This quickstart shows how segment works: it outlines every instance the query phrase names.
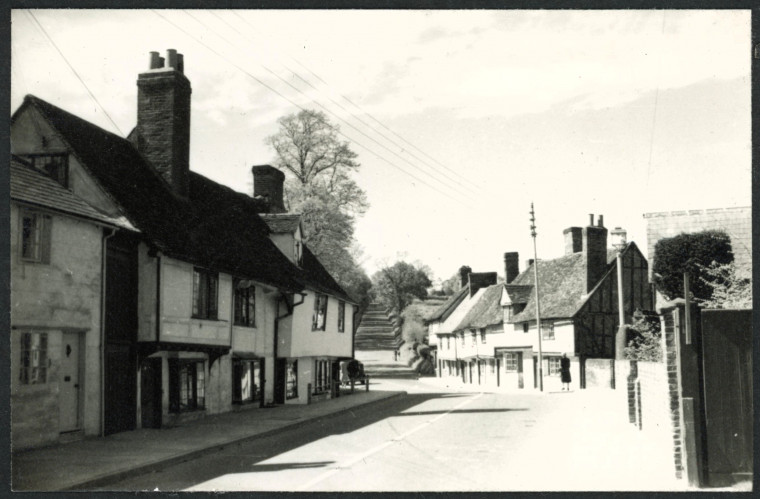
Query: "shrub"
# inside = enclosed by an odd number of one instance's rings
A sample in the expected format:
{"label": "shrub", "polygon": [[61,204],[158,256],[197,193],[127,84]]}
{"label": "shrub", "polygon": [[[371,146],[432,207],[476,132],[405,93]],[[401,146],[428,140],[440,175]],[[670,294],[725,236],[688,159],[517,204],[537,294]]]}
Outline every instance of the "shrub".
{"label": "shrub", "polygon": [[634,324],[630,327],[628,335],[628,345],[624,350],[624,355],[625,359],[652,362],[662,362],[663,358],[659,317],[655,313],[651,313],[636,311],[634,314]]}

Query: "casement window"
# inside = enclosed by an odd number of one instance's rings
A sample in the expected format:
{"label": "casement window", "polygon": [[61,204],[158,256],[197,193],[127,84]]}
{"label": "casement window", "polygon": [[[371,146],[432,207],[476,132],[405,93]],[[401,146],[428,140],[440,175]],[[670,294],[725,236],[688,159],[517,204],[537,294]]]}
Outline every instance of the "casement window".
{"label": "casement window", "polygon": [[338,332],[345,332],[345,302],[339,300],[338,311]]}
{"label": "casement window", "polygon": [[69,182],[68,153],[57,153],[55,154],[35,154],[25,155],[25,158],[29,160],[33,167],[46,173],[64,187],[69,188]]}
{"label": "casement window", "polygon": [[503,308],[502,306],[503,318],[503,322],[509,322],[511,319],[513,314],[512,313],[512,307],[510,306],[504,306]]}
{"label": "casement window", "polygon": [[169,359],[169,386],[170,412],[176,413],[197,410],[205,409],[205,361],[199,360]]}
{"label": "casement window", "polygon": [[543,322],[543,320],[541,324],[542,334],[542,340],[555,340],[554,329],[554,322]]}
{"label": "casement window", "polygon": [[481,344],[486,344],[486,330],[485,328],[481,328],[480,330]]}
{"label": "casement window", "polygon": [[218,313],[218,273],[195,267],[193,277],[193,317],[203,319],[217,319]]}
{"label": "casement window", "polygon": [[330,361],[326,360],[315,360],[313,393],[318,394],[326,392],[330,390]]}
{"label": "casement window", "polygon": [[548,376],[559,376],[561,370],[560,365],[561,367],[560,359],[562,358],[556,356],[552,356],[547,358],[548,366]]}
{"label": "casement window", "polygon": [[471,330],[471,343],[474,347],[476,345],[477,341],[477,333],[475,330]]}
{"label": "casement window", "polygon": [[524,322],[523,325],[523,331],[524,333],[528,333],[529,331],[529,324],[528,322]]}
{"label": "casement window", "polygon": [[293,360],[287,362],[286,377],[286,399],[293,399],[298,398],[298,391],[297,368],[297,360]]}
{"label": "casement window", "polygon": [[326,329],[326,325],[327,303],[328,299],[327,295],[320,294],[316,294],[314,302],[314,308],[312,322],[312,330],[320,330],[324,331]]}
{"label": "casement window", "polygon": [[52,221],[51,217],[30,209],[22,209],[21,214],[21,259],[26,262],[41,263],[50,263],[51,234],[51,225]]}
{"label": "casement window", "polygon": [[234,324],[247,327],[256,327],[255,304],[256,288],[249,281],[239,280],[235,280],[234,285]]}
{"label": "casement window", "polygon": [[451,338],[452,337],[448,336],[446,338],[446,347],[449,351],[451,349],[451,345],[450,342]]}
{"label": "casement window", "polygon": [[233,403],[247,403],[261,400],[261,388],[259,384],[261,373],[261,360],[249,360],[235,359],[232,364],[233,372]]}
{"label": "casement window", "polygon": [[505,372],[509,373],[512,372],[518,372],[518,352],[505,352],[504,356]]}
{"label": "casement window", "polygon": [[20,347],[20,365],[19,378],[20,384],[26,385],[33,384],[45,384],[47,380],[48,357],[47,352],[48,336],[46,332],[23,332],[20,337],[21,344]]}

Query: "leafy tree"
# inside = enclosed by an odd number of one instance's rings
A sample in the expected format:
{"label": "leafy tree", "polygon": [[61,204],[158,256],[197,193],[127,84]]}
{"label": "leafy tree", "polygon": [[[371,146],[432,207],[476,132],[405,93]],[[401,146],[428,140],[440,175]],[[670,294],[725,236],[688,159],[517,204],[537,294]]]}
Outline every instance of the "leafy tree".
{"label": "leafy tree", "polygon": [[630,328],[628,336],[630,340],[624,350],[624,355],[625,359],[652,362],[663,362],[663,357],[661,341],[660,325],[659,320],[656,314],[647,315],[638,311],[634,313],[634,323]]}
{"label": "leafy tree", "polygon": [[347,142],[341,142],[338,137],[339,127],[329,122],[324,113],[304,109],[298,113],[285,116],[278,120],[279,129],[277,133],[267,138],[266,142],[274,149],[276,156],[274,165],[286,174],[285,197],[289,211],[301,214],[304,231],[304,242],[346,292],[364,306],[369,303],[368,292],[372,283],[357,261],[358,250],[354,237],[355,219],[364,214],[369,206],[364,192],[351,177],[352,172],[358,170],[357,154],[351,150]]}
{"label": "leafy tree", "polygon": [[693,296],[696,300],[706,300],[711,298],[713,288],[701,277],[710,278],[704,275],[703,269],[710,266],[715,262],[719,264],[727,264],[733,262],[733,254],[729,237],[725,232],[711,230],[690,234],[684,233],[674,237],[662,239],[656,243],[652,270],[657,288],[667,299],[683,298],[683,274],[687,272],[690,276],[690,289]]}
{"label": "leafy tree", "polygon": [[423,299],[427,297],[427,288],[432,285],[429,275],[429,270],[423,266],[417,267],[412,264],[403,261],[399,261],[391,266],[384,267],[375,273],[372,279],[376,296],[385,304],[387,308],[393,309],[401,315],[414,298]]}
{"label": "leafy tree", "polygon": [[708,308],[731,309],[747,309],[752,308],[752,282],[750,278],[737,275],[735,263],[721,264],[713,262],[709,267],[700,267],[702,274],[700,278],[712,291],[710,298],[699,300],[700,307]]}
{"label": "leafy tree", "polygon": [[420,342],[425,338],[426,332],[424,325],[424,320],[420,310],[416,305],[411,305],[404,310],[401,315],[403,319],[402,332],[402,337],[407,343]]}

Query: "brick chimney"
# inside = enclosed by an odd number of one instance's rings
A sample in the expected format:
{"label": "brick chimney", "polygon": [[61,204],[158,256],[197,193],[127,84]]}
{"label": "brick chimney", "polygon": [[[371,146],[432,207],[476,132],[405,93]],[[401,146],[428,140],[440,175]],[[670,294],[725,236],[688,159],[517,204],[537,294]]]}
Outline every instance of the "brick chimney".
{"label": "brick chimney", "polygon": [[469,266],[463,266],[459,268],[460,284],[460,289],[464,288],[464,287],[468,286],[469,282],[469,276],[472,270]]}
{"label": "brick chimney", "polygon": [[269,206],[269,213],[286,213],[283,198],[283,184],[285,177],[284,173],[280,170],[269,165],[258,165],[252,167],[253,182],[254,186],[253,193],[254,198],[260,197],[266,200]]}
{"label": "brick chimney", "polygon": [[188,196],[189,170],[191,84],[184,74],[184,56],[173,49],[167,49],[166,59],[159,56],[157,52],[150,52],[149,70],[138,75],[137,127],[132,139],[140,153],[151,163],[177,194],[184,197]]}
{"label": "brick chimney", "polygon": [[606,271],[607,267],[607,229],[603,227],[603,216],[599,214],[598,224],[594,227],[594,215],[590,213],[590,221],[589,226],[582,228],[582,250],[585,256],[586,272],[586,292],[589,292],[599,281]]}
{"label": "brick chimney", "polygon": [[574,253],[581,252],[583,248],[582,243],[582,227],[570,227],[562,231],[565,239],[565,255],[569,255]]}
{"label": "brick chimney", "polygon": [[505,280],[507,284],[511,283],[519,274],[519,256],[518,252],[504,252],[505,276]]}
{"label": "brick chimney", "polygon": [[468,285],[469,285],[469,295],[472,296],[480,289],[497,283],[497,272],[488,272],[486,273],[470,273]]}

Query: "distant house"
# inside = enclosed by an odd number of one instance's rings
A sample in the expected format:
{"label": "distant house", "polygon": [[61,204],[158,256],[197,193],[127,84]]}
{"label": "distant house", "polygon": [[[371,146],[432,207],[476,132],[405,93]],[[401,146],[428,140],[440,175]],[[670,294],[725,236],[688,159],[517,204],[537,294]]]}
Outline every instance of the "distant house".
{"label": "distant house", "polygon": [[[292,251],[281,251],[269,226],[259,214],[268,209],[267,201],[240,194],[189,170],[191,82],[185,77],[183,56],[170,49],[165,60],[152,51],[150,68],[138,76],[137,125],[125,140],[36,97],[28,95],[11,120],[11,152],[21,158],[13,164],[18,199],[11,239],[20,243],[16,250],[42,261],[19,257],[10,277],[17,301],[12,312],[16,361],[24,364],[47,355],[50,386],[18,386],[13,408],[14,447],[49,443],[68,430],[104,435],[141,427],[161,427],[219,412],[253,408],[285,398],[288,383],[277,348],[288,356],[304,356],[295,337],[288,346],[276,342],[288,337],[294,309],[311,332],[311,312],[300,311],[312,306],[316,291],[341,300],[340,289],[305,247],[298,265]],[[52,426],[40,438],[20,436],[50,424],[52,415],[65,410],[58,395],[62,341],[74,338],[68,334],[79,334],[79,386],[76,391],[79,419],[75,428],[70,425]],[[341,306],[336,302],[318,324],[338,330]],[[331,361],[351,354],[343,346],[330,344],[318,354]],[[48,242],[33,254],[26,239],[32,235]],[[350,310],[346,310],[342,334],[350,336]],[[28,203],[43,203],[25,216]],[[19,381],[32,374],[19,368]],[[37,334],[48,327],[47,337]]]}
{"label": "distant house", "polygon": [[357,304],[345,292],[303,242],[303,230],[300,214],[284,213],[283,189],[284,173],[269,165],[259,165],[252,168],[254,180],[254,198],[267,200],[268,210],[259,216],[269,225],[271,239],[284,255],[300,270],[299,278],[304,287],[300,300],[292,304],[287,310],[281,309],[278,318],[275,382],[276,388],[275,401],[281,403],[305,403],[316,398],[330,398],[333,379],[339,379],[339,361],[351,359],[353,354],[354,320]]}
{"label": "distant house", "polygon": [[[586,358],[612,358],[614,354],[614,339],[618,324],[616,251],[607,247],[607,229],[601,225],[601,216],[599,224],[572,228],[564,230],[566,253],[563,257],[538,262],[544,384],[547,389],[559,388],[559,360],[564,353],[571,359],[571,372],[575,386],[584,386],[584,362]],[[536,322],[534,262],[530,261],[527,270],[517,274],[517,253],[506,253],[505,260],[507,283],[487,288],[453,329],[451,353],[439,367],[439,375],[455,375],[470,383],[491,384],[506,388],[535,388],[538,384],[538,339]],[[635,244],[631,242],[622,250],[625,317],[629,324],[635,309],[652,309],[652,299],[647,280],[647,262]]]}

